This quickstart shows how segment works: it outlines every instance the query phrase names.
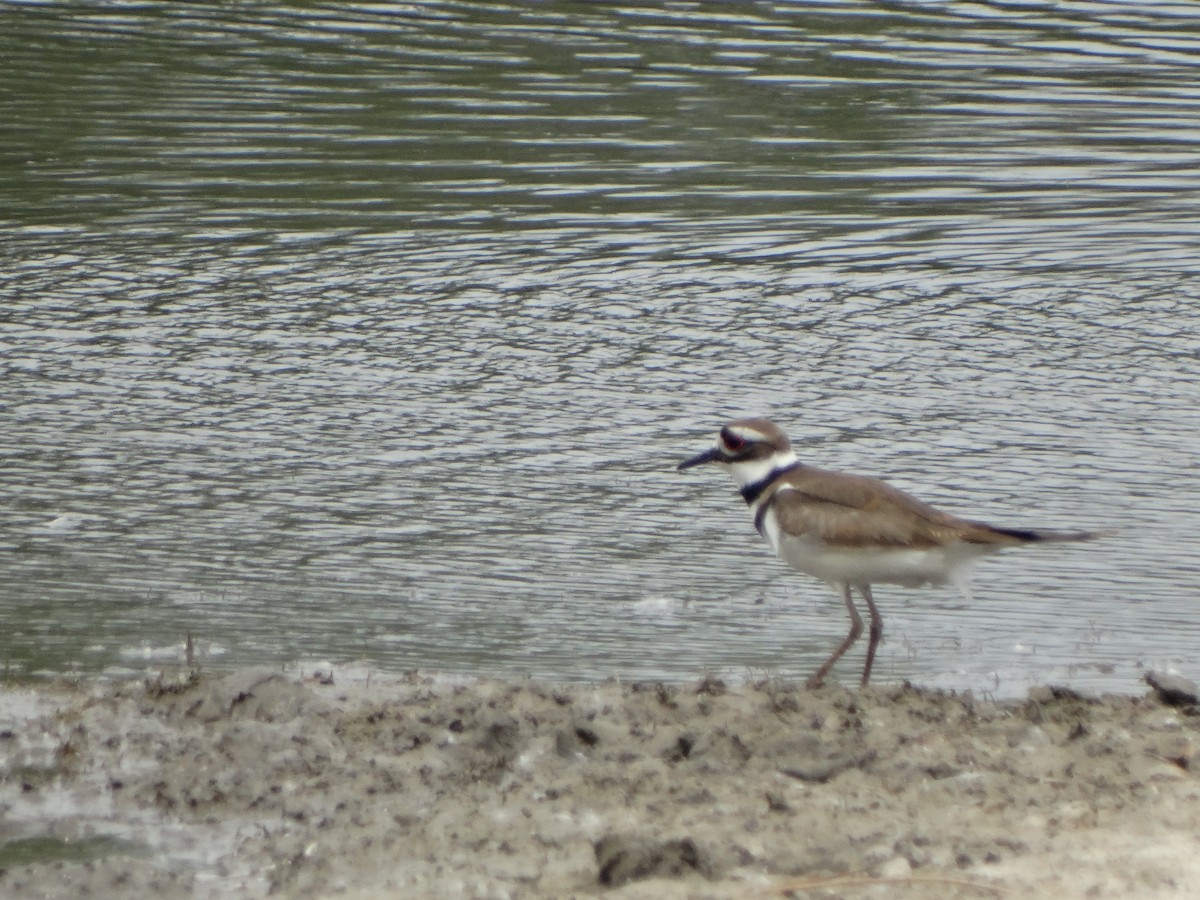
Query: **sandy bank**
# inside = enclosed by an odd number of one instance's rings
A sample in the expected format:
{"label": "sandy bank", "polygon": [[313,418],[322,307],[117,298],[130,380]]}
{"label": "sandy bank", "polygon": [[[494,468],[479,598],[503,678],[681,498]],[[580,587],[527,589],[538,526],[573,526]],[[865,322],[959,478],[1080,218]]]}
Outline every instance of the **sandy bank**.
{"label": "sandy bank", "polygon": [[1191,707],[1170,707],[1151,696],[1088,698],[1046,688],[1019,702],[998,703],[901,687],[807,689],[775,682],[729,687],[714,681],[686,686],[624,684],[562,685],[484,680],[459,683],[422,677],[324,684],[263,671],[99,686],[51,685],[0,688],[0,894],[7,897],[199,896],[563,898],[840,896],[847,897],[1200,897],[1199,718]]}

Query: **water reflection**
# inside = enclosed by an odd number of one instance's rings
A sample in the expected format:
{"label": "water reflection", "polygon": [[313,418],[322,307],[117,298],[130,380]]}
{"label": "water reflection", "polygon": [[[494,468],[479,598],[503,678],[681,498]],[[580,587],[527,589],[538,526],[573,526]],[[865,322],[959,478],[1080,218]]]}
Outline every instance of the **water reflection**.
{"label": "water reflection", "polygon": [[892,632],[881,675],[1008,691],[1047,676],[1130,690],[1140,662],[1191,658],[1199,631],[1189,616],[1195,566],[1177,536],[1195,529],[1195,327],[1195,11],[1187,5],[888,5],[691,4],[674,7],[460,4],[229,7],[225,4],[67,6],[3,4],[0,177],[4,492],[0,657],[16,670],[128,669],[175,658],[190,631],[220,664],[318,657],[564,677],[690,677],[705,668],[806,672],[844,628],[836,600],[770,560],[724,481],[677,478],[672,466],[732,414],[772,412],[816,463],[878,473],[953,509],[1002,523],[1122,527],[1106,545],[1001,559],[982,568],[972,607],[950,593],[880,592]]}

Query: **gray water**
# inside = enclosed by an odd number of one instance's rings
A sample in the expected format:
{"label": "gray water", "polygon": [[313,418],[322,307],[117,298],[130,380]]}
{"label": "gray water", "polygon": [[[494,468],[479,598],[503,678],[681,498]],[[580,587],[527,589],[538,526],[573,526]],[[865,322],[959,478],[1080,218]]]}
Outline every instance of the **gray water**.
{"label": "gray water", "polygon": [[1192,667],[1200,643],[1197,448],[1200,425],[1200,8],[1190,3],[546,3],[286,4],[0,3],[0,661],[11,674],[142,672],[180,663],[189,633],[201,665],[359,666],[574,679],[805,676],[847,630],[845,611],[830,589],[772,559],[727,478],[717,471],[675,472],[729,417],[766,413],[785,425],[806,462],[879,475],[955,512],[1005,525],[1116,529],[1098,543],[1014,552],[980,566],[970,604],[950,589],[877,589],[888,632],[876,678],[1017,695],[1032,681],[1133,692],[1145,666]]}

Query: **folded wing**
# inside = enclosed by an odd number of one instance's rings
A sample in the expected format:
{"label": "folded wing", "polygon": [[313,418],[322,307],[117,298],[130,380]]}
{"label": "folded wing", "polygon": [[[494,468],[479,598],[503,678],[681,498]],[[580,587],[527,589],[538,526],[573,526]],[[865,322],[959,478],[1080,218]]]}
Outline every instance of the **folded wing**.
{"label": "folded wing", "polygon": [[1052,533],[1002,529],[950,515],[878,479],[805,467],[787,475],[765,501],[775,513],[783,531],[792,535],[811,537],[831,546],[850,548],[863,546],[926,549],[960,542],[1006,546],[1051,538]]}

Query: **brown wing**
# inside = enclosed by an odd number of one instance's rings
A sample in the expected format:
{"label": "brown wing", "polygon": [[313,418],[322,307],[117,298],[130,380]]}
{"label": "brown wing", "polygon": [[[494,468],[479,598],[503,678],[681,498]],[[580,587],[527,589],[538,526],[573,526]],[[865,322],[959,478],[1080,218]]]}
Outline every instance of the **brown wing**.
{"label": "brown wing", "polygon": [[1021,539],[981,524],[953,516],[877,479],[804,467],[791,473],[782,480],[767,501],[776,514],[781,527],[786,533],[809,535],[829,544],[850,547],[869,545],[925,549],[960,541],[995,544],[1019,544]]}

